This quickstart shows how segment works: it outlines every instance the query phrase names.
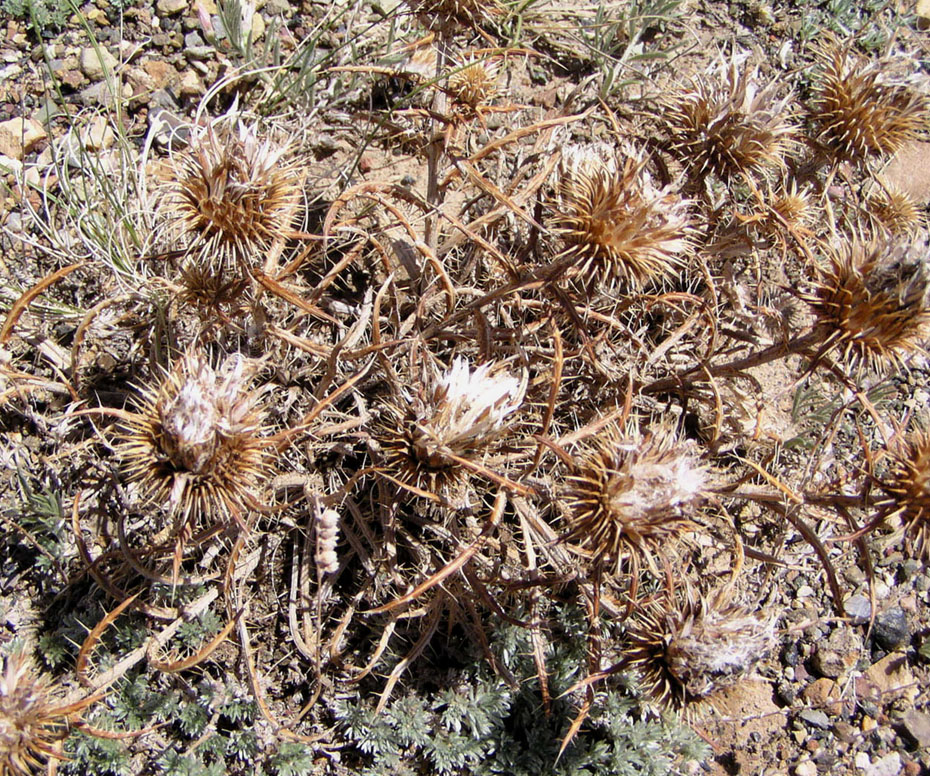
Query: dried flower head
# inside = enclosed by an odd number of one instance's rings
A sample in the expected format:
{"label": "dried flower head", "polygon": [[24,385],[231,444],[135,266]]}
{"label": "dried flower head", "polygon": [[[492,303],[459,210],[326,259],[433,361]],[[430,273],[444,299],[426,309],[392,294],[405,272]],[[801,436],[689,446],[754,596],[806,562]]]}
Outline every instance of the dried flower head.
{"label": "dried flower head", "polygon": [[815,140],[838,160],[859,163],[870,157],[891,155],[926,126],[929,115],[927,98],[902,83],[895,83],[883,73],[881,65],[854,53],[849,46],[830,41],[821,52],[822,69],[810,113],[818,130]]}
{"label": "dried flower head", "polygon": [[908,194],[893,186],[884,186],[870,195],[867,199],[866,206],[870,219],[874,227],[893,236],[915,236],[926,224],[926,218],[920,205]]}
{"label": "dried flower head", "polygon": [[682,264],[681,255],[690,250],[687,203],[668,187],[659,189],[654,186],[642,159],[635,153],[621,157],[597,147],[576,146],[566,149],[561,163],[558,195],[551,221],[553,231],[561,237],[566,247],[560,263],[569,263],[572,275],[582,277],[585,282],[612,285],[618,282],[632,288],[673,274]]}
{"label": "dried flower head", "polygon": [[47,685],[37,675],[26,658],[18,654],[5,656],[3,670],[0,674],[0,776],[28,776],[44,768],[45,761],[49,758],[62,757],[55,745],[67,735],[69,718],[76,708],[58,705],[51,699]]}
{"label": "dried flower head", "polygon": [[766,167],[784,167],[784,155],[789,149],[796,129],[787,108],[791,95],[778,100],[779,82],[774,80],[759,86],[757,69],[745,65],[739,68],[735,58],[723,67],[722,76],[700,78],[692,82],[689,88],[667,102],[664,118],[671,135],[671,148],[693,173],[702,176],[711,172],[724,179],[759,171]]}
{"label": "dried flower head", "polygon": [[182,525],[198,519],[214,522],[242,521],[242,514],[252,507],[266,468],[264,444],[259,436],[261,413],[257,407],[258,393],[248,390],[249,378],[244,359],[236,355],[229,357],[218,369],[214,369],[203,354],[191,353],[182,359],[157,388],[144,392],[138,409],[124,425],[120,452],[129,481],[138,484],[144,502],[166,507],[180,519]]}
{"label": "dried flower head", "polygon": [[805,228],[812,218],[813,212],[813,207],[810,200],[810,188],[806,186],[799,189],[796,181],[792,180],[790,188],[785,188],[772,199],[771,206],[772,211],[771,218],[783,226],[788,226],[792,228]]}
{"label": "dried flower head", "polygon": [[926,560],[930,559],[930,432],[922,431],[914,434],[908,439],[900,439],[891,451],[891,465],[889,478],[880,484],[889,497],[878,503],[879,514],[887,520],[898,518],[904,524],[910,551]]}
{"label": "dried flower head", "polygon": [[597,560],[618,565],[626,558],[645,559],[651,564],[654,551],[661,553],[663,544],[692,527],[687,510],[700,500],[705,481],[705,470],[699,464],[692,444],[678,441],[671,433],[659,432],[639,439],[614,433],[598,440],[576,465],[575,471],[568,479],[565,495],[565,518],[569,529],[562,540],[580,545]]}
{"label": "dried flower head", "polygon": [[406,484],[436,492],[463,475],[462,459],[475,462],[488,451],[491,445],[509,425],[509,418],[522,404],[525,388],[521,381],[489,364],[472,368],[466,358],[456,357],[451,368],[433,381],[424,399],[418,398],[410,401],[405,409],[390,408],[376,435],[383,450],[387,471]]}
{"label": "dried flower head", "polygon": [[423,25],[432,30],[444,32],[452,32],[461,27],[468,28],[476,28],[487,19],[501,14],[502,10],[496,0],[406,0],[407,4]]}
{"label": "dried flower head", "polygon": [[464,105],[473,109],[490,101],[496,95],[499,72],[499,61],[478,57],[466,57],[462,63],[448,79],[448,89],[455,102]]}
{"label": "dried flower head", "polygon": [[170,242],[181,247],[196,265],[208,265],[218,273],[238,265],[240,275],[255,266],[257,257],[264,256],[275,242],[291,232],[299,214],[302,180],[299,163],[287,159],[288,147],[260,141],[255,128],[240,126],[238,133],[230,129],[211,126],[194,134],[189,149],[174,158],[168,178],[162,183],[157,200],[156,217]]}
{"label": "dried flower head", "polygon": [[829,266],[821,267],[812,293],[800,297],[812,307],[824,337],[819,356],[838,349],[841,359],[851,371],[861,365],[876,371],[901,367],[909,354],[923,351],[922,343],[930,332],[930,271],[925,260],[908,256],[907,246],[878,239],[868,243],[857,240],[848,241],[828,255]]}
{"label": "dried flower head", "polygon": [[622,658],[614,670],[630,669],[634,672],[646,697],[661,710],[674,710],[692,718],[714,704],[714,693],[746,675],[774,646],[774,619],[761,619],[736,606],[726,604],[720,596],[698,599],[690,590],[683,594],[666,593],[641,605],[628,622],[622,648]]}

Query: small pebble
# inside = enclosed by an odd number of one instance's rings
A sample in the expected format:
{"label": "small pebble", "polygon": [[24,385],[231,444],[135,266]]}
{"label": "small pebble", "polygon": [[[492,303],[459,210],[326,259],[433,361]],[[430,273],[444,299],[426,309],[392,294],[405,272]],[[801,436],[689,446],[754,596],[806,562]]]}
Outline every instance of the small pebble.
{"label": "small pebble", "polygon": [[902,766],[900,756],[896,751],[889,754],[872,763],[869,767],[865,769],[865,776],[896,776],[901,772]]}
{"label": "small pebble", "polygon": [[871,613],[871,605],[869,600],[866,596],[860,595],[854,595],[845,601],[843,605],[845,614],[849,617],[854,624],[862,624],[869,621]]}
{"label": "small pebble", "polygon": [[902,720],[904,728],[907,733],[917,744],[921,749],[930,749],[930,714],[914,710],[910,710],[904,714]]}
{"label": "small pebble", "polygon": [[827,715],[822,710],[808,709],[800,712],[799,717],[812,726],[822,729],[829,729],[831,724]]}
{"label": "small pebble", "polygon": [[878,614],[876,618],[873,633],[876,642],[885,649],[892,650],[905,643],[910,638],[910,631],[906,614],[900,607],[894,607]]}
{"label": "small pebble", "polygon": [[870,767],[871,763],[870,756],[864,752],[860,752],[856,754],[854,762],[856,767],[863,770]]}
{"label": "small pebble", "polygon": [[796,594],[798,598],[805,598],[814,596],[815,591],[811,586],[807,585],[803,585],[799,587]]}
{"label": "small pebble", "polygon": [[914,559],[907,559],[902,565],[901,570],[905,580],[909,580],[915,576],[919,572],[923,565]]}
{"label": "small pebble", "polygon": [[922,659],[926,661],[930,661],[930,637],[925,637],[922,641],[918,649],[918,654]]}
{"label": "small pebble", "polygon": [[816,776],[817,772],[817,768],[815,763],[811,761],[806,761],[796,765],[795,772],[796,776]]}

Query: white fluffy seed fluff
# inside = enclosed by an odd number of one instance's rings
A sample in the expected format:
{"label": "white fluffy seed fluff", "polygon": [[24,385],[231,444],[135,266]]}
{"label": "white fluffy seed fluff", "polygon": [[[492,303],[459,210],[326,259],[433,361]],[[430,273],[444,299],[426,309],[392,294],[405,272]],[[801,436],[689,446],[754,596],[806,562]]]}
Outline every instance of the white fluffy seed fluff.
{"label": "white fluffy seed fluff", "polygon": [[691,503],[699,499],[706,482],[706,469],[700,465],[688,442],[672,446],[667,440],[658,444],[655,450],[661,454],[644,454],[637,443],[617,445],[620,450],[630,450],[632,463],[624,474],[630,487],[618,489],[612,498],[611,506],[620,514],[643,516],[658,512],[663,513]]}
{"label": "white fluffy seed fluff", "polygon": [[522,404],[526,384],[506,373],[492,373],[492,364],[485,364],[472,369],[467,359],[460,357],[454,360],[452,367],[439,378],[432,391],[432,402],[436,414],[427,422],[437,441],[451,449],[462,449],[492,438],[505,424],[505,419]]}

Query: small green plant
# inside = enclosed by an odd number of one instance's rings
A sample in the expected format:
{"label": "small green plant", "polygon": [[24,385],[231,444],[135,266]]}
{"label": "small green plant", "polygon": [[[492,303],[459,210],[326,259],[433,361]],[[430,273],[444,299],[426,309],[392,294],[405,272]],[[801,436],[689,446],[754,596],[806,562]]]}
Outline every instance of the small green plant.
{"label": "small green plant", "polygon": [[72,10],[72,3],[68,0],[3,0],[1,8],[7,14],[14,18],[21,19],[29,23],[39,35],[49,28],[60,28],[64,26]]}
{"label": "small green plant", "polygon": [[[506,625],[494,635],[507,670],[519,681],[515,690],[484,665],[462,673],[456,682],[439,691],[426,694],[410,693],[395,700],[379,715],[365,699],[338,701],[334,711],[344,730],[369,763],[362,772],[366,776],[394,776],[424,772],[476,776],[532,776],[543,773],[559,776],[582,773],[594,775],[671,774],[683,761],[699,761],[707,756],[707,748],[690,729],[670,717],[660,723],[635,717],[636,700],[616,687],[601,693],[583,729],[561,755],[559,748],[576,710],[566,698],[555,699],[548,714],[541,713],[530,639],[525,630]],[[545,659],[553,696],[560,694],[576,681],[585,655],[563,643],[553,643]],[[575,630],[582,627],[570,606],[555,612],[554,628]]]}
{"label": "small green plant", "polygon": [[274,776],[306,776],[311,773],[313,766],[313,758],[312,751],[305,745],[294,742],[284,742],[278,748],[277,753],[268,760],[268,772]]}
{"label": "small green plant", "polygon": [[646,50],[644,42],[649,35],[664,30],[677,16],[681,0],[634,0],[623,8],[622,15],[617,16],[615,8],[605,3],[599,4],[594,22],[581,28],[581,41],[595,65],[602,72],[599,96],[605,98],[642,79],[641,67],[650,61],[667,59],[671,52],[667,50]]}

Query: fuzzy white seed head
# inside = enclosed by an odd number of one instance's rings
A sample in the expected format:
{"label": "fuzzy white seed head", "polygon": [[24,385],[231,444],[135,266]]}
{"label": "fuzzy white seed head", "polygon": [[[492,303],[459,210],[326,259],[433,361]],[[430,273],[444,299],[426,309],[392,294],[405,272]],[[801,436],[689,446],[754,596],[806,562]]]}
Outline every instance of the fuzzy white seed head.
{"label": "fuzzy white seed head", "polygon": [[466,359],[460,357],[455,359],[451,368],[439,378],[432,392],[432,402],[436,413],[427,423],[438,441],[452,448],[465,446],[493,437],[505,425],[505,419],[519,407],[522,402],[524,390],[519,380],[506,373],[491,374],[491,365],[487,364],[472,369]]}

